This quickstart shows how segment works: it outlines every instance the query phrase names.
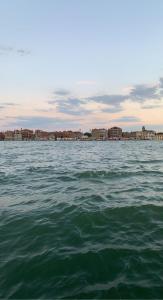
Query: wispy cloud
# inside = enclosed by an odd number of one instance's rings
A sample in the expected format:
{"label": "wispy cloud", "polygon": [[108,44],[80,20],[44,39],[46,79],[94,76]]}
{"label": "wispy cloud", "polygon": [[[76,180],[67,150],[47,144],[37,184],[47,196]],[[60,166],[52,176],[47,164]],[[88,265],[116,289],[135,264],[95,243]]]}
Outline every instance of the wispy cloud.
{"label": "wispy cloud", "polygon": [[122,117],[112,120],[114,122],[127,123],[131,123],[129,122],[133,123],[131,122],[136,123],[141,121],[141,119],[140,118],[133,116],[122,116]]}
{"label": "wispy cloud", "polygon": [[160,78],[160,85],[159,83],[155,85],[151,86],[150,86],[146,84],[136,85],[130,88],[129,92],[126,94],[125,95],[121,94],[107,94],[96,96],[94,96],[87,98],[87,100],[92,101],[99,103],[107,104],[108,105],[114,105],[112,106],[116,108],[116,107],[120,108],[121,104],[123,104],[125,101],[130,100],[130,101],[142,104],[146,101],[152,100],[157,101],[161,99],[160,89],[163,84],[163,78]]}
{"label": "wispy cloud", "polygon": [[11,107],[17,106],[19,104],[12,102],[1,102],[0,100],[0,110],[1,110]]}
{"label": "wispy cloud", "polygon": [[[47,104],[55,105],[57,111],[64,114],[73,115],[78,115],[76,116],[93,113],[96,113],[97,110],[92,107],[97,107],[97,104],[105,105],[105,107],[98,111],[102,113],[107,113],[112,114],[121,112],[125,109],[124,104],[128,101],[133,103],[137,103],[144,109],[149,109],[153,104],[153,108],[158,106],[162,100],[163,94],[162,96],[161,90],[163,86],[163,78],[160,78],[157,84],[150,85],[146,84],[141,84],[135,85],[127,89],[127,94],[110,94],[94,95],[89,97],[83,98],[77,98],[69,97],[69,91],[61,88],[55,91],[56,96],[62,96],[55,99],[49,100]],[[93,108],[89,109],[88,109],[89,105]]]}
{"label": "wispy cloud", "polygon": [[132,89],[128,96],[131,100],[142,103],[143,102],[150,99],[159,99],[160,97],[159,91],[158,87],[160,86],[156,85],[155,85],[151,87],[146,85],[140,84],[142,85],[135,85]]}
{"label": "wispy cloud", "polygon": [[115,95],[103,94],[105,95],[93,96],[85,99],[86,102],[93,102],[107,105],[108,107],[105,108],[101,110],[101,112],[110,113],[115,113],[119,112],[123,110],[123,107],[120,105],[127,100],[127,99],[126,95],[123,95],[119,94]]}
{"label": "wispy cloud", "polygon": [[61,126],[66,128],[66,126],[73,127],[71,128],[79,126],[79,122],[78,121],[61,118],[48,117],[38,116],[18,116],[13,120],[8,122],[7,126],[15,127],[20,128],[31,128],[35,129],[39,128],[42,129],[48,128],[50,127],[55,129]]}
{"label": "wispy cloud", "polygon": [[163,77],[161,77],[159,82],[161,90],[162,88],[163,90]]}
{"label": "wispy cloud", "polygon": [[6,46],[0,45],[0,54],[6,54],[10,53],[14,51],[14,48],[10,46]]}
{"label": "wispy cloud", "polygon": [[31,51],[26,49],[18,49],[16,50],[17,54],[18,54],[22,56],[28,55],[31,54]]}
{"label": "wispy cloud", "polygon": [[9,46],[6,46],[0,45],[0,55],[4,55],[15,54],[22,56],[25,56],[30,54],[31,52],[30,50],[22,48],[17,48]]}
{"label": "wispy cloud", "polygon": [[51,108],[46,108],[48,109],[44,108],[40,109],[42,108],[38,109],[39,108],[35,109],[36,112],[40,112],[43,113],[41,112],[46,113],[53,111],[52,110]]}
{"label": "wispy cloud", "polygon": [[113,113],[111,114],[116,113],[123,111],[124,109],[121,107],[123,106],[118,105],[116,106],[110,107],[102,109],[101,112],[106,113]]}
{"label": "wispy cloud", "polygon": [[55,95],[62,96],[66,96],[70,94],[70,91],[66,89],[62,88],[59,88],[55,90],[54,93]]}
{"label": "wispy cloud", "polygon": [[92,113],[90,112],[92,111],[87,109],[83,107],[82,108],[82,104],[84,104],[83,100],[76,98],[69,98],[65,99],[59,99],[48,101],[48,104],[55,105],[56,105],[57,112],[69,115],[79,116]]}
{"label": "wispy cloud", "polygon": [[70,105],[64,105],[62,102],[62,105],[58,105],[57,107],[57,111],[60,113],[61,113],[74,116],[80,116],[87,115],[92,113],[92,111],[81,107],[73,107]]}
{"label": "wispy cloud", "polygon": [[93,101],[99,103],[107,104],[112,105],[118,105],[125,101],[126,100],[126,96],[124,95],[115,95],[103,94],[105,95],[93,96],[85,99],[88,101]]}
{"label": "wispy cloud", "polygon": [[0,104],[3,106],[17,106],[18,104],[14,102],[1,102],[0,100]]}
{"label": "wispy cloud", "polygon": [[155,104],[157,105],[144,105],[140,107],[143,109],[154,109],[163,108],[163,105],[159,105]]}
{"label": "wispy cloud", "polygon": [[76,84],[77,85],[95,85],[96,83],[96,81],[92,80],[79,80],[81,81],[77,81]]}

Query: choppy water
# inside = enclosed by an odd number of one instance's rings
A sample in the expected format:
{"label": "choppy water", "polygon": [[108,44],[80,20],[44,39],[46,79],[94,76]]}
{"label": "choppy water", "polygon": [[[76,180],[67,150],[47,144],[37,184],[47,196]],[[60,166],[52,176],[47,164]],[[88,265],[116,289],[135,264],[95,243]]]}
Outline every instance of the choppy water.
{"label": "choppy water", "polygon": [[163,298],[163,142],[0,142],[0,298],[67,298],[71,299],[106,298],[132,298]]}

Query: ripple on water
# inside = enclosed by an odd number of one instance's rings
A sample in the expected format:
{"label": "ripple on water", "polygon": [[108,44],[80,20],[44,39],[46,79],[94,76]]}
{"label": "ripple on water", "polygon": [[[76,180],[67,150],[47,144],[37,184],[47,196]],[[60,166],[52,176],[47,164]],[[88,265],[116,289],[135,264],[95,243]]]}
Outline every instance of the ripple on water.
{"label": "ripple on water", "polygon": [[1,168],[0,177],[0,239],[1,243],[0,252],[0,298],[32,298],[67,298],[71,299],[106,298],[119,299],[162,298],[163,290],[162,284],[163,276],[163,221],[162,217],[163,209],[163,196],[162,192],[163,174],[162,143],[142,142],[114,143],[79,143],[54,143],[11,143],[0,143],[1,151],[0,164]]}

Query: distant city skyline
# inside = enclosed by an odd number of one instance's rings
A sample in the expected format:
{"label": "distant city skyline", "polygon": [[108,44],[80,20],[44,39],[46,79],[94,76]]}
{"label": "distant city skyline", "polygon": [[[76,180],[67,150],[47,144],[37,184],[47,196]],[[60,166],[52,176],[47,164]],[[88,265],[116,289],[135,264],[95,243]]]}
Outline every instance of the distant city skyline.
{"label": "distant city skyline", "polygon": [[118,125],[125,130],[131,129],[136,130],[144,125],[151,129],[159,131],[163,130],[163,42],[162,37],[163,19],[163,0],[139,0],[135,1],[125,0],[84,0],[80,1],[72,0],[4,0],[0,0],[0,80],[1,84],[0,93],[0,130],[27,128],[51,130],[82,130],[86,131],[92,128],[106,128]]}
{"label": "distant city skyline", "polygon": [[115,126],[107,129],[105,128],[95,128],[91,129],[91,132],[73,131],[68,130],[62,131],[44,131],[39,129],[35,130],[27,129],[13,130],[9,130],[2,132],[0,130],[0,141],[47,141],[68,140],[89,141],[98,140],[96,141],[119,140],[127,141],[134,140],[148,140],[152,141],[155,140],[159,141],[163,141],[163,132],[157,132],[153,130],[147,130],[144,125],[141,130],[137,131],[132,131],[128,132],[119,127]]}

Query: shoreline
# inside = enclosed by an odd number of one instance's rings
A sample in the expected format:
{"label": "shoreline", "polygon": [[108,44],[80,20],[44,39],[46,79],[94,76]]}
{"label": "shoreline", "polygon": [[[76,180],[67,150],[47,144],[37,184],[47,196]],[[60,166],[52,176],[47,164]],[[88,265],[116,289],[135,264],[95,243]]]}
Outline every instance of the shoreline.
{"label": "shoreline", "polygon": [[68,140],[65,139],[61,140],[0,140],[0,142],[131,142],[129,141],[135,142],[139,141],[144,142],[149,142],[149,141],[153,142],[157,141],[155,142],[162,142],[163,140],[155,139],[149,140],[151,139],[127,139],[129,140],[125,139],[115,140],[114,139],[106,140],[74,140],[76,139],[72,140]]}

